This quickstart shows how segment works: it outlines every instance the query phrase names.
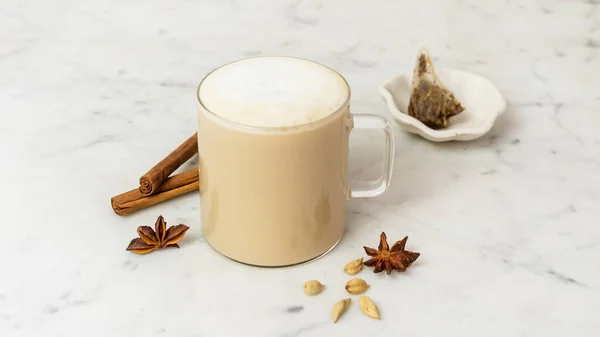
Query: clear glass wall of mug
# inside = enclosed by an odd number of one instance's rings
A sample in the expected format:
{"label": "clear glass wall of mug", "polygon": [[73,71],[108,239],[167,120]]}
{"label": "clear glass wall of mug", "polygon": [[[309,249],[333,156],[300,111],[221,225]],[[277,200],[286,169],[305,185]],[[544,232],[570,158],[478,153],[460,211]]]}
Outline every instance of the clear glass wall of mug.
{"label": "clear glass wall of mug", "polygon": [[[339,242],[344,232],[348,198],[373,197],[384,192],[389,184],[393,165],[394,141],[389,122],[378,115],[350,113],[350,89],[347,82],[340,74],[328,67],[312,61],[290,57],[256,57],[237,61],[221,66],[207,75],[198,86],[198,133],[201,217],[202,230],[206,240],[215,250],[236,261],[257,266],[285,266],[309,261],[325,254]],[[349,137],[351,130],[358,128],[382,129],[385,134],[386,155],[379,180],[357,184],[348,180]]]}

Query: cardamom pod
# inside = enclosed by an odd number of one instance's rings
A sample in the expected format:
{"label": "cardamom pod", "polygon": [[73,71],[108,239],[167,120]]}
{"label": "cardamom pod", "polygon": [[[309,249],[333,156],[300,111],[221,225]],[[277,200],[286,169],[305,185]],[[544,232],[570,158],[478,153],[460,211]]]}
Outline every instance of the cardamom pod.
{"label": "cardamom pod", "polygon": [[338,301],[333,307],[331,313],[332,319],[333,317],[333,322],[336,323],[340,316],[346,311],[349,306],[351,302],[351,298],[349,298]]}
{"label": "cardamom pod", "polygon": [[319,282],[320,281],[315,280],[311,280],[304,283],[304,292],[308,295],[312,296],[318,294],[324,289],[324,285]]}
{"label": "cardamom pod", "polygon": [[350,275],[354,275],[361,271],[363,267],[363,258],[359,258],[359,259],[354,260],[345,265],[344,269],[344,273],[345,272]]}
{"label": "cardamom pod", "polygon": [[377,307],[372,300],[368,297],[363,295],[359,299],[359,304],[362,311],[368,316],[375,319],[380,319],[380,316]]}
{"label": "cardamom pod", "polygon": [[365,292],[370,286],[367,282],[362,279],[358,278],[355,278],[348,281],[345,287],[348,293],[353,294],[361,294]]}

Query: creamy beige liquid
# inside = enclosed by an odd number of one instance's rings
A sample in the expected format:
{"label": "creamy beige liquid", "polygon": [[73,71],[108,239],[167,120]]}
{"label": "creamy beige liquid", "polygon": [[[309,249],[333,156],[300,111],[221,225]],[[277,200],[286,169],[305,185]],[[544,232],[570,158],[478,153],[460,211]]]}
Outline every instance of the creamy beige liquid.
{"label": "creamy beige liquid", "polygon": [[[332,248],[341,237],[344,231],[348,185],[347,173],[349,132],[352,124],[347,102],[349,93],[345,81],[335,72],[311,62],[284,58],[257,58],[234,63],[235,67],[226,66],[208,76],[200,87],[199,136],[201,219],[204,237],[215,249],[234,260],[255,265],[276,266],[295,264],[317,257]],[[217,77],[210,79],[217,72]]]}

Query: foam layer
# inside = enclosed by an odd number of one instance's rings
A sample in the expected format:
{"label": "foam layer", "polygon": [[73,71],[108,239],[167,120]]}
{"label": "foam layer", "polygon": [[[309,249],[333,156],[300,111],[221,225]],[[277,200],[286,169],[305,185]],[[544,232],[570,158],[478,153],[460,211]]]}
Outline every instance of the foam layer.
{"label": "foam layer", "polygon": [[282,57],[259,57],[238,61],[220,68],[208,75],[200,87],[199,96],[204,106],[214,114],[232,122],[257,127],[282,127],[303,124],[321,119],[338,110],[346,100],[348,95],[346,83],[339,74],[321,65],[301,59]]}

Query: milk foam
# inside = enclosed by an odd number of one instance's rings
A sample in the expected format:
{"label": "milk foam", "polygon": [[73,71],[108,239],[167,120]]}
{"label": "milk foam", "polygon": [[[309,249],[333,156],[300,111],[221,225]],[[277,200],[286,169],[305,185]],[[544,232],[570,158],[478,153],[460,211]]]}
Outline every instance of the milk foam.
{"label": "milk foam", "polygon": [[348,95],[346,82],[339,74],[319,64],[300,59],[283,57],[257,57],[235,62],[218,69],[208,75],[200,87],[199,97],[205,107],[214,114],[232,122],[257,127],[283,127],[304,124],[321,119],[335,112],[344,104]]}

